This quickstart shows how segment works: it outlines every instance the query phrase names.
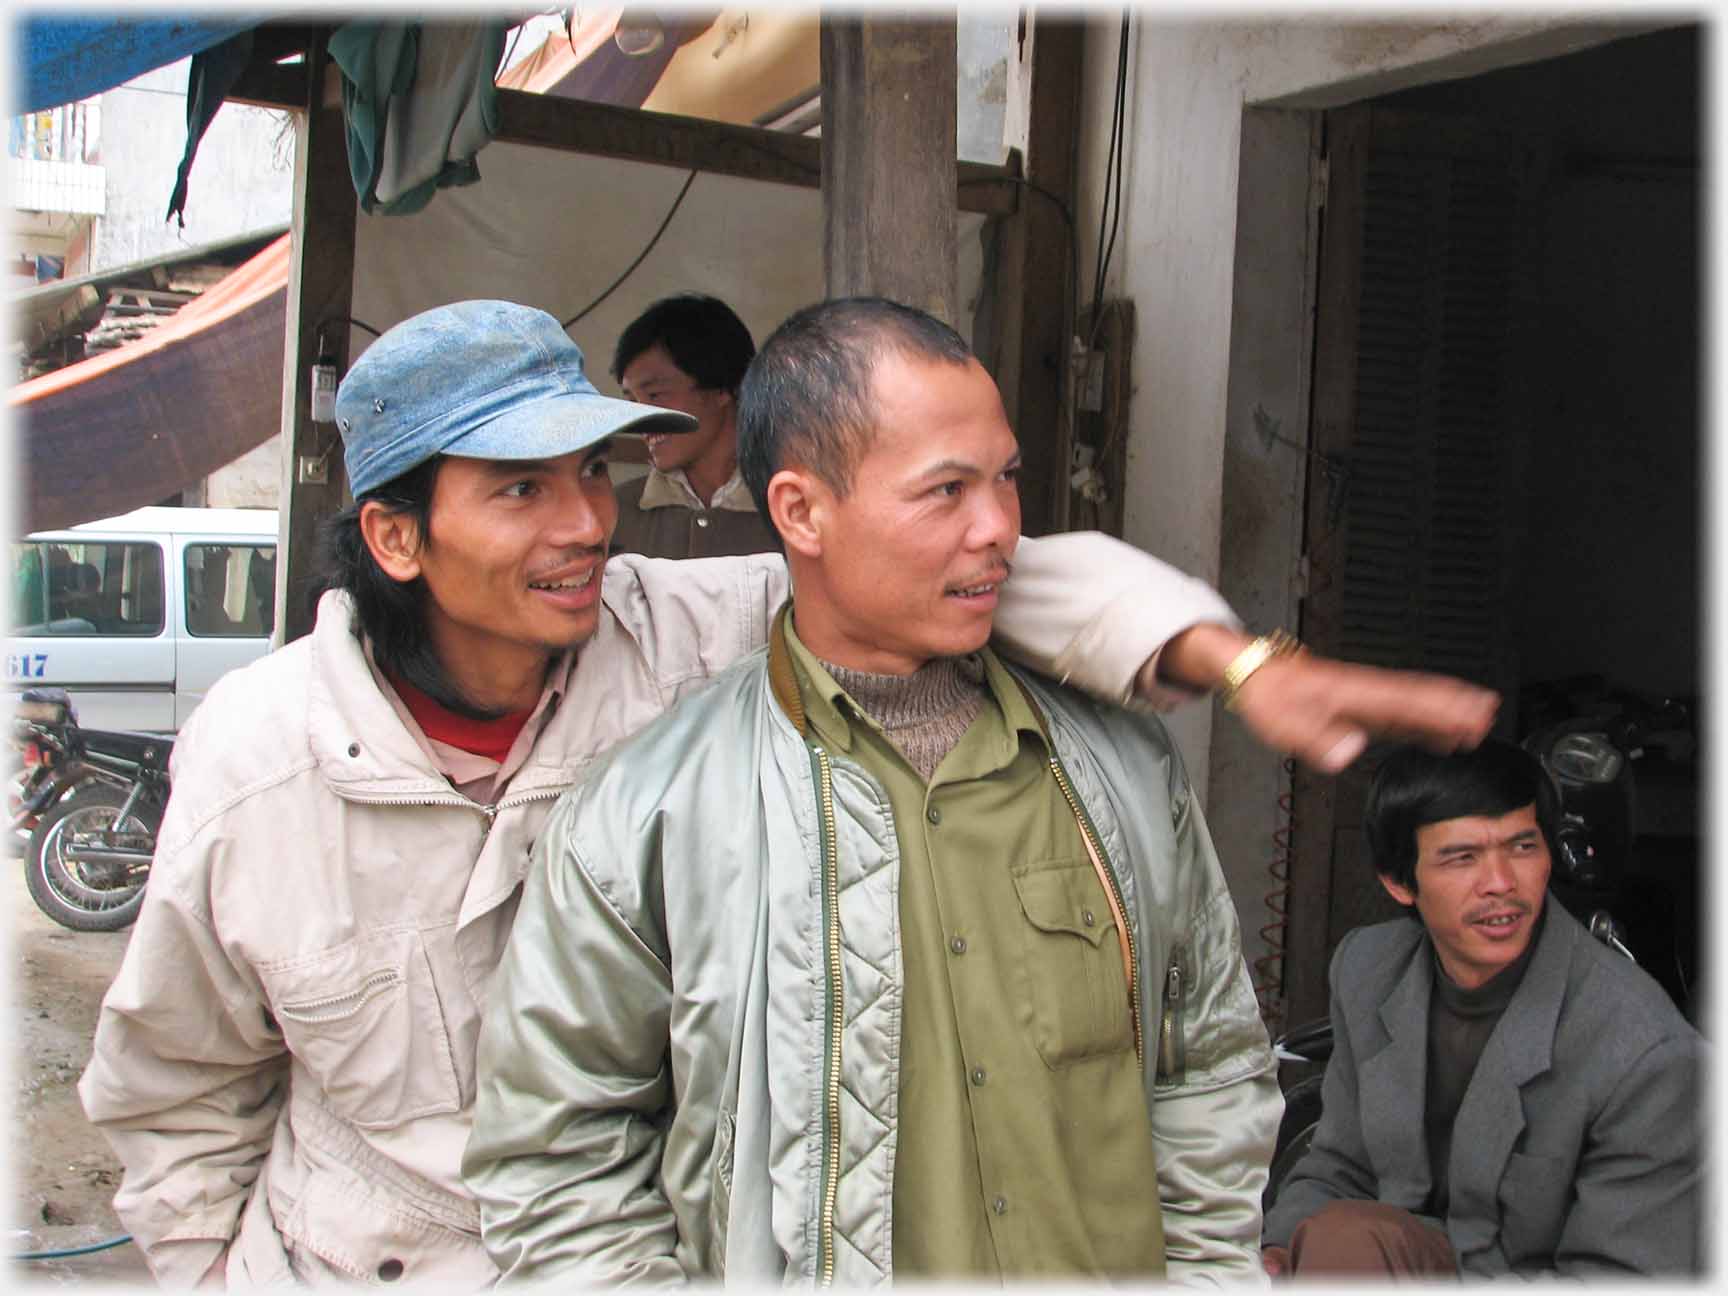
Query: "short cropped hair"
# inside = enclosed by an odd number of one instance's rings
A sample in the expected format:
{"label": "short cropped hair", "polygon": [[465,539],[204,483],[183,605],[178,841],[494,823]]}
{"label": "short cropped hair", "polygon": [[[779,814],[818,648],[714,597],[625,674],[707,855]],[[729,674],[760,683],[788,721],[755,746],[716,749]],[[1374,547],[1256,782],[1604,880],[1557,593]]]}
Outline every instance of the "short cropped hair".
{"label": "short cropped hair", "polygon": [[1464,817],[1498,817],[1534,804],[1538,824],[1551,857],[1557,857],[1558,793],[1550,776],[1533,755],[1510,743],[1490,738],[1474,750],[1440,756],[1413,745],[1396,748],[1381,764],[1369,789],[1363,822],[1374,866],[1379,875],[1416,894],[1417,830],[1426,825]]}
{"label": "short cropped hair", "polygon": [[756,350],[746,325],[725,303],[709,295],[685,293],[657,300],[625,328],[616,345],[611,372],[620,381],[624,371],[637,357],[657,344],[663,346],[678,369],[692,378],[701,389],[722,390],[735,395]]}
{"label": "short cropped hair", "polygon": [[748,368],[741,390],[738,415],[740,471],[763,517],[771,523],[765,489],[775,473],[793,463],[810,470],[843,498],[850,491],[854,471],[876,431],[871,384],[878,359],[892,353],[917,360],[964,365],[974,357],[969,345],[951,327],[923,311],[879,297],[847,297],[821,302],[795,312],[772,333]]}

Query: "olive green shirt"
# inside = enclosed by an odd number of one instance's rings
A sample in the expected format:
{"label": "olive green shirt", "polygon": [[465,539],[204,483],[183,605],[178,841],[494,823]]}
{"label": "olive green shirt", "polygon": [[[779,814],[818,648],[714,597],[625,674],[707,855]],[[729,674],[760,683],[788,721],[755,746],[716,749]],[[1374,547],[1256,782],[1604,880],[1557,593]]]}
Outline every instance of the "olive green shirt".
{"label": "olive green shirt", "polygon": [[894,1271],[901,1277],[1005,1278],[1075,1276],[1163,1277],[1164,1247],[1150,1118],[1135,1049],[1131,1012],[1111,906],[1089,860],[1075,818],[1052,773],[1040,722],[1014,681],[988,648],[981,653],[990,697],[927,785],[801,642],[788,619],[786,641],[810,725],[822,742],[860,764],[885,789],[898,831],[903,1000],[892,1227]]}

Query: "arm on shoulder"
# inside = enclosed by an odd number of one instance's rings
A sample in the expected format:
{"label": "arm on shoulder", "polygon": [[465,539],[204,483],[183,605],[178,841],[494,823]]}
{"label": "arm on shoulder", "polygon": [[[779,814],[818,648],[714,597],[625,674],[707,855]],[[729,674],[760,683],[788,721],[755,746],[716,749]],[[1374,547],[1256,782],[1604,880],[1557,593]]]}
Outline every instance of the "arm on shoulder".
{"label": "arm on shoulder", "polygon": [[[1110,703],[1165,711],[1220,687],[1227,665],[1250,641],[1230,607],[1210,586],[1139,548],[1098,532],[1071,532],[1035,538],[1021,536],[997,612],[993,642],[1007,658]],[[1474,745],[1487,735],[1500,701],[1494,692],[1450,677],[1361,666],[1304,653],[1262,665],[1238,693],[1238,712],[1259,741],[1325,772],[1338,772],[1357,757],[1370,737],[1417,740],[1444,752]],[[619,554],[609,564],[609,594],[621,599],[635,630],[653,626],[659,653],[697,653],[690,669],[711,674],[766,641],[771,618],[791,592],[785,562],[778,553],[737,558],[666,560]]]}
{"label": "arm on shoulder", "polygon": [[[1094,531],[1021,539],[997,615],[996,643],[1007,656],[1107,702],[1165,710],[1221,686],[1226,666],[1251,642],[1234,613],[1213,588],[1136,547]],[[1338,772],[1357,757],[1371,737],[1415,740],[1443,751],[1473,746],[1487,736],[1500,700],[1492,691],[1450,677],[1356,665],[1306,653],[1276,659],[1261,667],[1238,693],[1238,712],[1259,741],[1325,772]]]}

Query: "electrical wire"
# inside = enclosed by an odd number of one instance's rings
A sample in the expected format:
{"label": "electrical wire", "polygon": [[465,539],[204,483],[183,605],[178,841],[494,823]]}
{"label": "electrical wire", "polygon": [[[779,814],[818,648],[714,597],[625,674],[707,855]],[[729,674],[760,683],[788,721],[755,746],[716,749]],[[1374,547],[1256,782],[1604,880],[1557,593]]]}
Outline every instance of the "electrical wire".
{"label": "electrical wire", "polygon": [[622,285],[651,252],[667,229],[699,173],[699,169],[692,169],[659,227],[647,244],[626,269],[596,298],[580,311],[563,323],[563,328],[567,330],[584,318],[608,298]]}
{"label": "electrical wire", "polygon": [[315,327],[320,339],[320,350],[322,351],[322,336],[329,326],[337,322],[342,322],[369,332],[376,338],[381,336],[381,332],[367,323],[346,315],[335,315],[320,318]]}
{"label": "electrical wire", "polygon": [[1119,38],[1117,81],[1113,98],[1113,113],[1109,139],[1106,149],[1106,169],[1103,187],[1103,200],[1100,207],[1100,225],[1095,247],[1095,257],[1093,299],[1095,308],[1101,298],[1105,268],[1106,233],[1111,210],[1111,189],[1117,161],[1124,116],[1123,80],[1124,76],[1123,57],[1125,50],[1128,14],[1125,9],[1122,21],[1122,31]]}
{"label": "electrical wire", "polygon": [[[1113,410],[1101,444],[1094,446],[1080,440],[1079,376],[1071,372],[1083,360],[1089,365],[1108,313],[1104,306],[1104,292],[1121,213],[1121,196],[1125,169],[1127,57],[1131,10],[1124,8],[1121,21],[1111,130],[1106,149],[1106,166],[1096,248],[1090,325],[1083,345],[1079,335],[1078,288],[1069,332],[1075,352],[1064,366],[1067,378],[1063,410],[1073,450],[1085,444],[1092,452],[1088,465],[1096,488],[1095,495],[1083,493],[1069,477],[1067,484],[1068,510],[1081,514],[1081,522],[1102,527],[1103,505],[1110,498],[1109,457],[1123,424],[1123,411],[1119,403]],[[1077,457],[1073,464],[1064,466],[1065,473],[1081,463]]]}
{"label": "electrical wire", "polygon": [[[1104,189],[1106,200],[1101,208],[1099,237],[1100,249],[1093,298],[1093,321],[1086,349],[1091,350],[1097,339],[1104,313],[1101,309],[1105,285],[1119,225],[1122,206],[1121,192],[1125,170],[1123,156],[1126,134],[1126,85],[1128,41],[1130,28],[1130,10],[1124,8],[1120,31],[1113,125]],[[1105,240],[1105,217],[1107,211],[1110,218],[1107,244]]]}
{"label": "electrical wire", "polygon": [[124,1234],[95,1243],[76,1247],[14,1254],[9,1258],[19,1261],[37,1261],[75,1257],[107,1250],[133,1241],[132,1235]]}

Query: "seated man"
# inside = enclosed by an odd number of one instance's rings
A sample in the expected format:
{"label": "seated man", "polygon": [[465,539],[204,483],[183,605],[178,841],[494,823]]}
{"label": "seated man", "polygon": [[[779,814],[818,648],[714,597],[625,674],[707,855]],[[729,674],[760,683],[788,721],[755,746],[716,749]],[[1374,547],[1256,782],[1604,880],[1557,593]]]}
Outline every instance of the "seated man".
{"label": "seated man", "polygon": [[1408,916],[1353,932],[1339,946],[1330,969],[1335,1047],[1323,1083],[1324,1114],[1310,1152],[1298,1163],[1266,1221],[1264,1263],[1273,1274],[1528,1276],[1697,1275],[1700,1263],[1700,1039],[1648,974],[1588,934],[1558,903],[1545,903],[1557,816],[1554,788],[1534,756],[1492,740],[1473,752],[1442,757],[1402,748],[1382,764],[1369,794],[1364,825],[1380,880]]}
{"label": "seated man", "polygon": [[1177,750],[1157,719],[1102,706],[1051,680],[1010,668],[985,646],[1019,535],[1018,448],[993,382],[953,330],[919,311],[868,297],[825,302],[792,315],[763,346],[743,384],[740,451],[746,478],[783,541],[795,596],[775,620],[768,645],[646,730],[557,806],[537,847],[482,1039],[475,1123],[463,1170],[481,1205],[483,1241],[507,1280],[860,1283],[902,1278],[1259,1278],[1259,1201],[1282,1102],[1241,950],[1235,909]]}
{"label": "seated man", "polygon": [[637,552],[651,557],[682,558],[774,552],[777,542],[737,472],[737,390],[755,349],[747,327],[726,304],[710,296],[688,293],[656,301],[624,330],[617,344],[611,370],[629,399],[686,413],[696,421],[692,430],[653,433],[645,437],[652,465],[648,475],[617,487],[618,523],[611,545],[614,552]]}

